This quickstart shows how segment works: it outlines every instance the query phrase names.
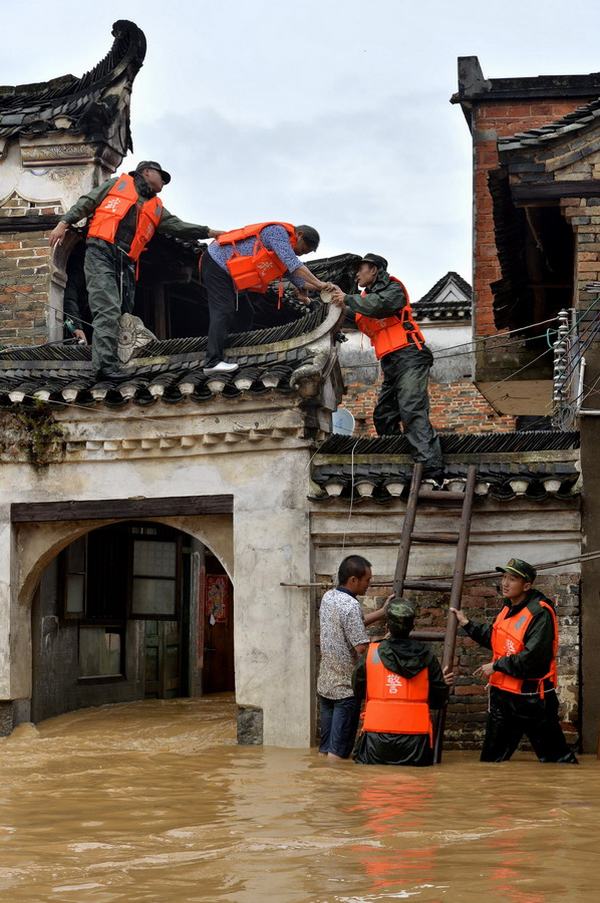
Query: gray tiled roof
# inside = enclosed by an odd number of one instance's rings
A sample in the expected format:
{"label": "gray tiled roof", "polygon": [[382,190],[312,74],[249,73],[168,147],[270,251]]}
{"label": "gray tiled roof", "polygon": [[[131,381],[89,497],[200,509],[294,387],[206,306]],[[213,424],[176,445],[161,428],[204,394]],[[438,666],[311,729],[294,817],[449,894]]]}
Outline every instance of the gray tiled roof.
{"label": "gray tiled roof", "polygon": [[[580,491],[578,464],[579,434],[554,431],[523,431],[510,433],[462,434],[444,434],[440,435],[445,463],[445,489],[457,489],[463,486],[469,463],[478,463],[476,494],[480,497],[490,496],[507,501],[519,496],[538,502],[548,497],[571,498]],[[403,436],[374,439],[332,436],[322,444],[313,460],[312,478],[318,489],[318,494],[312,496],[315,501],[332,502],[336,499],[358,502],[374,501],[382,504],[389,503],[400,496],[406,497],[413,469],[409,445]]]}
{"label": "gray tiled roof", "polygon": [[498,139],[498,147],[500,152],[543,145],[566,135],[573,136],[591,123],[597,121],[600,117],[600,97],[585,105],[578,108],[559,119],[544,126],[520,132],[508,137],[502,137]]}
{"label": "gray tiled roof", "polygon": [[245,392],[259,393],[275,389],[280,392],[290,392],[294,387],[294,374],[301,368],[311,368],[315,356],[310,344],[318,338],[335,333],[340,317],[339,310],[319,303],[307,316],[276,327],[232,335],[229,340],[228,357],[239,364],[240,369],[229,376],[205,376],[203,372],[207,337],[152,341],[139,349],[126,367],[127,379],[98,381],[95,376],[89,347],[67,346],[62,344],[6,349],[0,353],[0,408],[22,403],[32,404],[37,398],[47,402],[89,404],[97,402],[118,405],[131,401],[146,405],[160,398],[174,403],[190,396],[195,401],[207,400],[217,395],[234,398]]}
{"label": "gray tiled roof", "polygon": [[[445,320],[470,319],[472,311],[472,288],[457,272],[449,271],[433,285],[431,289],[417,301],[412,304],[416,319]],[[458,298],[444,297],[444,290],[454,285],[465,295],[466,300],[462,301]]]}

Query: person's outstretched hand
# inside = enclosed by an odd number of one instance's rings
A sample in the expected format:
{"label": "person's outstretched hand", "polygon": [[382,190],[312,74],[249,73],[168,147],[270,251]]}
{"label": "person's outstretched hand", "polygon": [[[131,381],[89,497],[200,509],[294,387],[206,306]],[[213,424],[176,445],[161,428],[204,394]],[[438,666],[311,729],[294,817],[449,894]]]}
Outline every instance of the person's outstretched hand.
{"label": "person's outstretched hand", "polygon": [[464,613],[460,610],[450,606],[449,611],[454,614],[460,626],[463,627],[469,622],[469,620]]}

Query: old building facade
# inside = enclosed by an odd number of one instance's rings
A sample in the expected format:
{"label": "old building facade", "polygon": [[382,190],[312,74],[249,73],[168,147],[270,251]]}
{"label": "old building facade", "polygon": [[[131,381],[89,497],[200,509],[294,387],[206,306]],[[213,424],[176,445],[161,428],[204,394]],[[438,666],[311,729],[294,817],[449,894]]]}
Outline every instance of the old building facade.
{"label": "old building facade", "polygon": [[[475,381],[485,396],[502,413],[528,417],[530,422],[547,422],[549,415],[560,428],[579,426],[581,437],[580,469],[583,487],[583,549],[591,554],[600,548],[597,508],[598,477],[594,457],[598,441],[596,389],[600,376],[597,338],[600,265],[598,235],[600,194],[598,144],[599,74],[486,79],[476,56],[458,59],[458,91],[451,100],[461,105],[473,137],[474,225],[473,229],[475,337],[479,339],[476,359]],[[595,613],[600,570],[597,559],[582,562],[581,582],[582,682],[583,747],[591,751],[597,747],[600,719],[600,674],[595,661],[599,627]],[[497,333],[511,329],[511,344],[495,348]],[[557,314],[566,311],[558,330]]]}
{"label": "old building facade", "polygon": [[[156,239],[144,259],[135,305],[150,333],[134,317],[122,320],[120,353],[129,378],[119,382],[97,382],[88,347],[63,342],[63,295],[72,253],[82,239],[79,229],[51,256],[46,238],[59,217],[82,192],[113,173],[130,147],[129,97],[146,49],[144,36],[132,22],[117,22],[111,52],[81,80],[69,76],[41,85],[2,89],[0,96],[0,375],[0,504],[2,555],[0,586],[0,730],[81,706],[143,698],[235,691],[241,741],[302,747],[314,742],[319,586],[331,579],[343,554],[360,551],[372,560],[381,595],[393,572],[411,465],[405,440],[331,436],[332,414],[342,400],[355,333],[340,346],[340,312],[318,301],[303,313],[287,298],[280,311],[267,297],[252,332],[232,335],[228,355],[240,364],[239,372],[222,378],[204,376],[206,312],[197,278],[198,247]],[[581,549],[581,489],[578,434],[571,432],[513,432],[515,410],[481,436],[458,410],[443,441],[449,489],[463,487],[466,468],[473,460],[480,465],[468,572],[487,572],[518,551],[535,563],[576,558]],[[573,736],[579,732],[579,564],[544,570],[541,585],[559,600],[562,628],[561,671],[566,720]],[[423,323],[440,349],[470,338],[467,287],[450,273],[423,306]],[[479,742],[486,695],[470,676],[477,653],[469,641],[460,641],[460,675],[449,721],[452,740],[468,747]],[[458,513],[440,490],[421,506],[419,515],[433,531],[452,531]],[[451,566],[447,545],[416,549],[409,571],[416,576],[440,576]],[[491,617],[496,593],[490,580],[470,582],[465,596],[469,609]],[[349,286],[355,255],[310,264]],[[444,362],[446,386],[471,383],[470,356]],[[445,598],[421,597],[422,623],[442,623]],[[436,336],[436,310],[453,311],[453,340]],[[452,392],[440,389],[440,406]]]}

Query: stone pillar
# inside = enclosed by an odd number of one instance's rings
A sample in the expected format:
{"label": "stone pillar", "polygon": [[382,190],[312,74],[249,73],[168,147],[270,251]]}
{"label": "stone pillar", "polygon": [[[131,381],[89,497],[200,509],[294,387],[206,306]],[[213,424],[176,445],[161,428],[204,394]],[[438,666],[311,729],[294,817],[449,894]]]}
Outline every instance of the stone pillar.
{"label": "stone pillar", "polygon": [[10,665],[11,605],[11,587],[12,541],[10,519],[10,508],[9,504],[0,505],[0,700],[6,701],[11,699],[10,690]]}
{"label": "stone pillar", "polygon": [[313,671],[312,610],[310,590],[286,588],[279,583],[309,583],[311,570],[309,518],[306,496],[308,484],[308,452],[303,449],[265,455],[260,462],[263,475],[255,474],[256,484],[264,488],[262,495],[254,493],[236,498],[234,513],[235,583],[234,641],[235,655],[236,698],[240,708],[240,741],[245,742],[261,742],[260,729],[262,719],[262,742],[266,745],[289,747],[309,747],[313,736]]}
{"label": "stone pillar", "polygon": [[[582,563],[581,633],[582,643],[581,673],[582,677],[582,744],[584,752],[594,753],[598,748],[600,733],[600,665],[598,659],[598,649],[600,645],[600,619],[598,615],[600,603],[600,559]],[[600,445],[600,417],[581,416],[580,421],[581,447],[581,464],[583,479],[583,540],[582,553],[600,549],[600,472],[598,468],[598,449]],[[585,393],[600,383],[600,342],[595,342],[593,347],[586,352]],[[591,395],[583,404],[583,408],[600,409],[599,396]]]}

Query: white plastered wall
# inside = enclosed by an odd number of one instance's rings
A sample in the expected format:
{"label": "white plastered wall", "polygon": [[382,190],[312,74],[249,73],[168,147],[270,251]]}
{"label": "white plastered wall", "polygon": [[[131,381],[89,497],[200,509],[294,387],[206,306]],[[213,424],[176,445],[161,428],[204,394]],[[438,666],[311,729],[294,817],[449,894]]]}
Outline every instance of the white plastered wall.
{"label": "white plastered wall", "polygon": [[[0,568],[0,700],[27,698],[31,692],[31,598],[44,567],[59,550],[85,531],[112,521],[46,523],[10,526],[10,503],[122,498],[233,495],[233,516],[192,516],[159,519],[200,539],[220,558],[235,584],[234,641],[237,703],[263,709],[265,745],[309,747],[312,735],[312,636],[310,592],[283,588],[280,583],[307,583],[310,575],[310,542],[307,504],[309,451],[307,442],[296,441],[268,448],[205,452],[176,457],[161,456],[131,460],[97,457],[92,460],[65,461],[37,470],[24,463],[2,463],[0,482],[0,541],[3,553]],[[127,433],[126,418],[121,414],[121,428]]]}

